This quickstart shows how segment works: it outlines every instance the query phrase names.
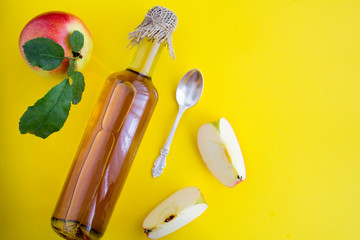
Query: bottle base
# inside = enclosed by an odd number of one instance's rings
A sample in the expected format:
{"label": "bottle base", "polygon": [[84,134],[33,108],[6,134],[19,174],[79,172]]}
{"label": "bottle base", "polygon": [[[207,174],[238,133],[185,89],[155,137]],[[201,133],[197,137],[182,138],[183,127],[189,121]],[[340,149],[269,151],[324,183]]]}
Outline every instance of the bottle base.
{"label": "bottle base", "polygon": [[52,227],[57,234],[66,239],[71,240],[97,240],[101,238],[103,234],[103,233],[99,232],[84,225],[77,221],[71,220],[57,219],[59,218],[52,217],[51,222]]}

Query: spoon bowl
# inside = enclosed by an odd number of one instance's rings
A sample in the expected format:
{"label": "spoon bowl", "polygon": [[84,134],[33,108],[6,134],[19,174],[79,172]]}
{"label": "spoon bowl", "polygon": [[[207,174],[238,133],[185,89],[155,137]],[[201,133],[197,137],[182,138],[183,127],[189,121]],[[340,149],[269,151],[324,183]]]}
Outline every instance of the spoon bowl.
{"label": "spoon bowl", "polygon": [[176,98],[179,105],[188,108],[194,106],[199,100],[201,96],[203,89],[203,77],[201,71],[197,69],[193,69],[189,71],[188,71],[182,78],[178,85],[176,93]]}

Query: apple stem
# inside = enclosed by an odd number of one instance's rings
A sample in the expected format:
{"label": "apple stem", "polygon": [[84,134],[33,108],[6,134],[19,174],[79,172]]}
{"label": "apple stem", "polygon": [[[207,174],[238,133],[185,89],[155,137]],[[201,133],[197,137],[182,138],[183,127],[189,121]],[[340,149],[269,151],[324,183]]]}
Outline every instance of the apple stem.
{"label": "apple stem", "polygon": [[81,59],[84,57],[78,52],[72,52],[74,59],[78,58],[77,57]]}

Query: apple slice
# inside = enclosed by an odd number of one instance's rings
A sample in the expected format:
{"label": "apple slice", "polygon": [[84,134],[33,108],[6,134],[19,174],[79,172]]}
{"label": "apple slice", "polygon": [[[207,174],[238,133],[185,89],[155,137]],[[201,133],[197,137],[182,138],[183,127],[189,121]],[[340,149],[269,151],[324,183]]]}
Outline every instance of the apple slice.
{"label": "apple slice", "polygon": [[199,150],[202,157],[207,166],[214,176],[224,185],[228,187],[233,187],[246,178],[245,166],[241,150],[235,134],[229,122],[225,118],[221,118],[220,120],[210,123],[205,124],[199,128],[197,137]]}
{"label": "apple slice", "polygon": [[164,200],[150,212],[143,222],[144,233],[146,233],[149,239],[157,239],[162,237],[173,232],[187,224],[199,216],[206,210],[208,206],[205,201],[200,191],[197,187],[186,187],[176,192]]}

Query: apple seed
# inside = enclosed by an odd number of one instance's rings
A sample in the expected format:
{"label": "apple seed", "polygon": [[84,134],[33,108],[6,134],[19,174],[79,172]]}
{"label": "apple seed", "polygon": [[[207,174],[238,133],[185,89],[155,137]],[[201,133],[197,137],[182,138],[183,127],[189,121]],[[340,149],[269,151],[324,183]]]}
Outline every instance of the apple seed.
{"label": "apple seed", "polygon": [[175,216],[174,215],[170,215],[169,217],[165,219],[165,222],[168,222],[172,220]]}

